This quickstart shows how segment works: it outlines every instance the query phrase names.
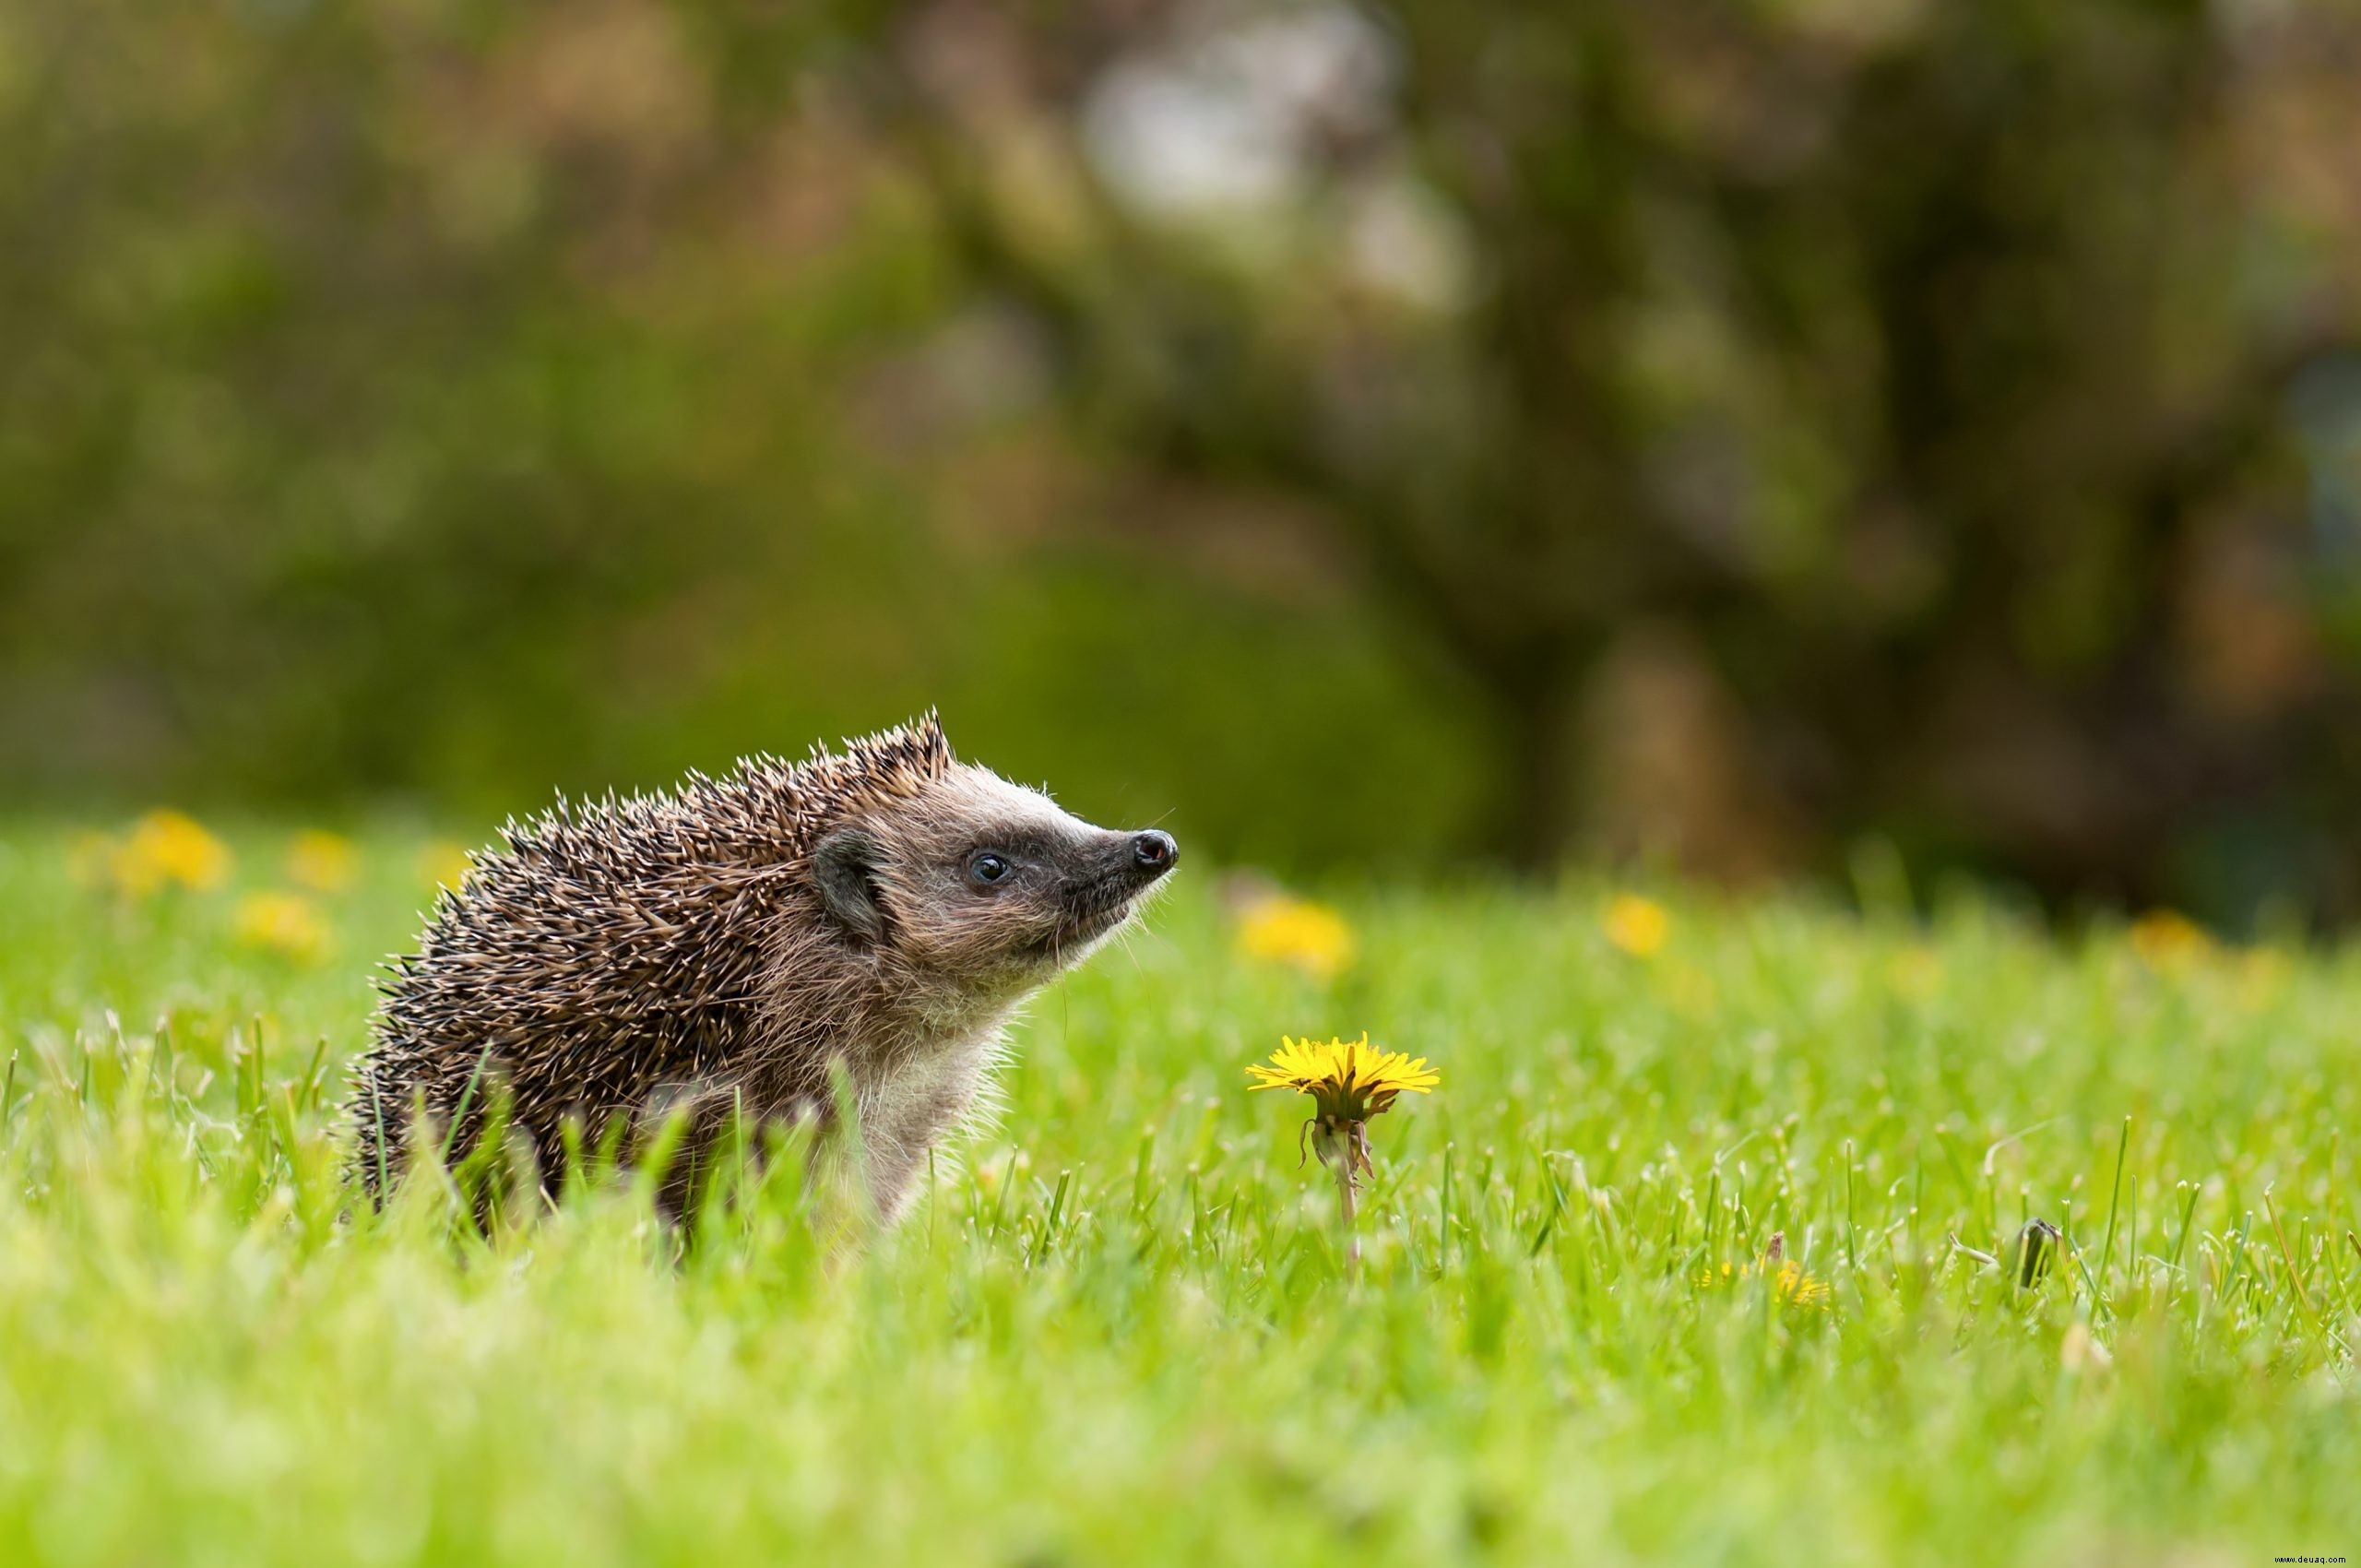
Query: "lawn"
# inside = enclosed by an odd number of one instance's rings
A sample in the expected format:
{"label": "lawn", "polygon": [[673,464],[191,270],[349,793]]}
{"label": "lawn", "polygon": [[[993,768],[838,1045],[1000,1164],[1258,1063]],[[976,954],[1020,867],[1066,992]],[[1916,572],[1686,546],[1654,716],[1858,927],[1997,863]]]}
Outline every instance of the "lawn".
{"label": "lawn", "polygon": [[[1962,896],[1926,921],[1803,897],[1619,903],[1607,885],[1331,888],[1358,954],[1336,974],[1245,951],[1210,873],[1192,866],[1145,931],[1038,1000],[1022,1028],[1004,1122],[965,1144],[899,1231],[832,1257],[789,1177],[706,1220],[684,1256],[627,1182],[576,1194],[556,1213],[480,1238],[428,1173],[383,1215],[355,1212],[338,1179],[339,1066],[365,1040],[373,964],[411,937],[441,850],[395,828],[342,848],[259,823],[227,835],[231,863],[181,863],[119,887],[109,851],[61,827],[0,829],[0,1558],[6,1563],[1232,1563],[1526,1562],[2251,1563],[2361,1551],[2355,1157],[2338,1138],[2361,1111],[2360,962],[2342,947],[2220,945],[2167,919],[2059,940],[2023,915]],[[1362,1032],[1436,1062],[1443,1081],[1370,1125],[1379,1171],[1361,1211],[1362,1277],[1347,1283],[1331,1182],[1298,1157],[1302,1099],[1247,1090],[1246,1067],[1290,1035]],[[2031,1216],[2063,1229],[2059,1261],[2030,1289],[1996,1265]]]}

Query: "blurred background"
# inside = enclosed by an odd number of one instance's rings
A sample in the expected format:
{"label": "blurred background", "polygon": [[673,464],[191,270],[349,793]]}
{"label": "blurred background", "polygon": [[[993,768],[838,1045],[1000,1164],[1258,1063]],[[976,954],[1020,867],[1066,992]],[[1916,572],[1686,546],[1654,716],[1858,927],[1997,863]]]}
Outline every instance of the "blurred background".
{"label": "blurred background", "polygon": [[487,820],[569,790],[642,786],[941,707],[960,749],[1105,820],[1164,820],[1196,849],[1293,873],[1421,873],[1621,857],[1733,884],[1899,864],[1914,883],[1964,870],[2067,909],[2168,903],[2230,924],[2273,908],[2333,921],[2361,909],[2361,11],[2338,0],[1586,0],[1581,4],[771,4],[18,0],[0,24],[0,809],[92,814],[154,803]]}

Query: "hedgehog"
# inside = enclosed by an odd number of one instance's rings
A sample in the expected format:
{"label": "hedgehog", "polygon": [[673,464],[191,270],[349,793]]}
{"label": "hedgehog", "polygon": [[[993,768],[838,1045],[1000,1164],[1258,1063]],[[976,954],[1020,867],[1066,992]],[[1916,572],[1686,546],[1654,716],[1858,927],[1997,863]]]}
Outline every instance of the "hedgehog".
{"label": "hedgehog", "polygon": [[934,714],[791,764],[757,754],[718,779],[694,773],[670,792],[555,807],[502,830],[505,847],[480,854],[457,889],[443,893],[414,953],[388,964],[372,1047],[357,1064],[350,1104],[358,1175],[374,1194],[392,1168],[387,1145],[468,1150],[498,1103],[514,1144],[523,1134],[545,1193],[563,1177],[568,1148],[643,1147],[655,1126],[683,1115],[687,1145],[664,1180],[668,1207],[686,1202],[700,1161],[723,1132],[808,1119],[827,1125],[849,1100],[873,1206],[888,1223],[905,1211],[931,1149],[989,1094],[1009,1019],[1021,1002],[1121,929],[1177,863],[1176,841],[1162,830],[1110,831],[1084,823],[1038,792],[956,759]]}

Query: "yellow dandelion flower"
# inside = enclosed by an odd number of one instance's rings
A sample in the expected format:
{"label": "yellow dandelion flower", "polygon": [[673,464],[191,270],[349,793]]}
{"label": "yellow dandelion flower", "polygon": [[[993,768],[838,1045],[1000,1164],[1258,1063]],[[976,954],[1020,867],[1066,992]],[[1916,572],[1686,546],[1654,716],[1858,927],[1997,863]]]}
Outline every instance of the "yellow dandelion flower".
{"label": "yellow dandelion flower", "polygon": [[286,855],[287,877],[298,885],[316,893],[333,894],[344,891],[355,882],[358,869],[358,854],[352,840],[340,835],[315,828],[298,832],[290,842]]}
{"label": "yellow dandelion flower", "polygon": [[1324,905],[1283,895],[1273,895],[1257,900],[1241,915],[1237,938],[1238,951],[1251,958],[1290,965],[1323,982],[1350,965],[1356,949],[1352,931],[1336,909]]}
{"label": "yellow dandelion flower", "polygon": [[113,856],[113,873],[117,885],[125,892],[143,897],[157,892],[170,883],[203,891],[218,887],[228,879],[231,856],[220,840],[185,814],[169,809],[151,812],[138,819]]}
{"label": "yellow dandelion flower", "polygon": [[1789,1261],[1781,1264],[1772,1281],[1772,1289],[1775,1297],[1784,1302],[1826,1310],[1833,1301],[1833,1289],[1828,1283],[1807,1272],[1799,1263]]}
{"label": "yellow dandelion flower", "polygon": [[1304,1125],[1323,1163],[1334,1170],[1338,1186],[1340,1216],[1346,1238],[1346,1272],[1348,1282],[1358,1279],[1360,1250],[1354,1226],[1357,1190],[1361,1174],[1373,1171],[1366,1129],[1367,1120],[1390,1109],[1402,1092],[1429,1093],[1440,1081],[1440,1074],[1420,1058],[1370,1049],[1366,1032],[1356,1041],[1284,1039],[1268,1064],[1250,1065],[1248,1075],[1259,1080],[1251,1087],[1293,1089],[1313,1097],[1317,1113]]}
{"label": "yellow dandelion flower", "polygon": [[2213,948],[2213,940],[2203,928],[2178,912],[2162,909],[2142,915],[2130,927],[2128,939],[2138,956],[2153,969],[2177,968],[2204,956]]}
{"label": "yellow dandelion flower", "polygon": [[1615,947],[1634,957],[1651,958],[1664,947],[1670,932],[1670,916],[1660,904],[1638,895],[1625,894],[1611,899],[1601,921],[1607,938]]}
{"label": "yellow dandelion flower", "polygon": [[1784,1257],[1784,1235],[1775,1235],[1760,1259],[1738,1266],[1726,1262],[1701,1271],[1695,1281],[1699,1289],[1711,1289],[1735,1286],[1760,1280],[1774,1300],[1785,1305],[1825,1311],[1833,1305],[1833,1287],[1807,1271],[1799,1262]]}
{"label": "yellow dandelion flower", "polygon": [[240,944],[303,961],[314,961],[324,955],[328,944],[328,929],[313,903],[300,895],[282,891],[259,891],[245,895],[237,904],[232,930]]}
{"label": "yellow dandelion flower", "polygon": [[456,892],[460,889],[473,864],[472,856],[465,847],[448,840],[435,840],[421,850],[417,868],[422,878],[435,886]]}
{"label": "yellow dandelion flower", "polygon": [[1313,1096],[1321,1119],[1345,1123],[1359,1123],[1389,1110],[1401,1092],[1429,1093],[1440,1081],[1439,1071],[1429,1067],[1426,1059],[1370,1049],[1366,1032],[1355,1042],[1334,1039],[1323,1044],[1309,1039],[1300,1041],[1286,1037],[1268,1065],[1252,1064],[1246,1071],[1257,1080],[1252,1089],[1285,1088]]}

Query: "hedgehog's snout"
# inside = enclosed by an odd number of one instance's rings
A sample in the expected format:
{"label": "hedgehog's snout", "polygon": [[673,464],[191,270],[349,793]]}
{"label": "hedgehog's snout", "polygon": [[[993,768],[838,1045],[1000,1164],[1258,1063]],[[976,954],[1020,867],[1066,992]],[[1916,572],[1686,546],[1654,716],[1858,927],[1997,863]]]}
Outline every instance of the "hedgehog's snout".
{"label": "hedgehog's snout", "polygon": [[1176,863],[1180,848],[1171,834],[1155,829],[1137,831],[1091,829],[1086,843],[1077,845],[1066,873],[1066,896],[1093,902],[1110,897],[1130,900],[1170,872]]}
{"label": "hedgehog's snout", "polygon": [[1096,934],[1128,916],[1145,892],[1167,874],[1177,861],[1178,846],[1171,835],[1154,829],[1136,832],[1092,830],[1086,849],[1080,845],[1062,879],[1061,940],[1083,933]]}
{"label": "hedgehog's snout", "polygon": [[1132,835],[1131,850],[1134,869],[1151,879],[1161,876],[1177,863],[1178,843],[1169,834],[1157,830],[1150,829]]}

